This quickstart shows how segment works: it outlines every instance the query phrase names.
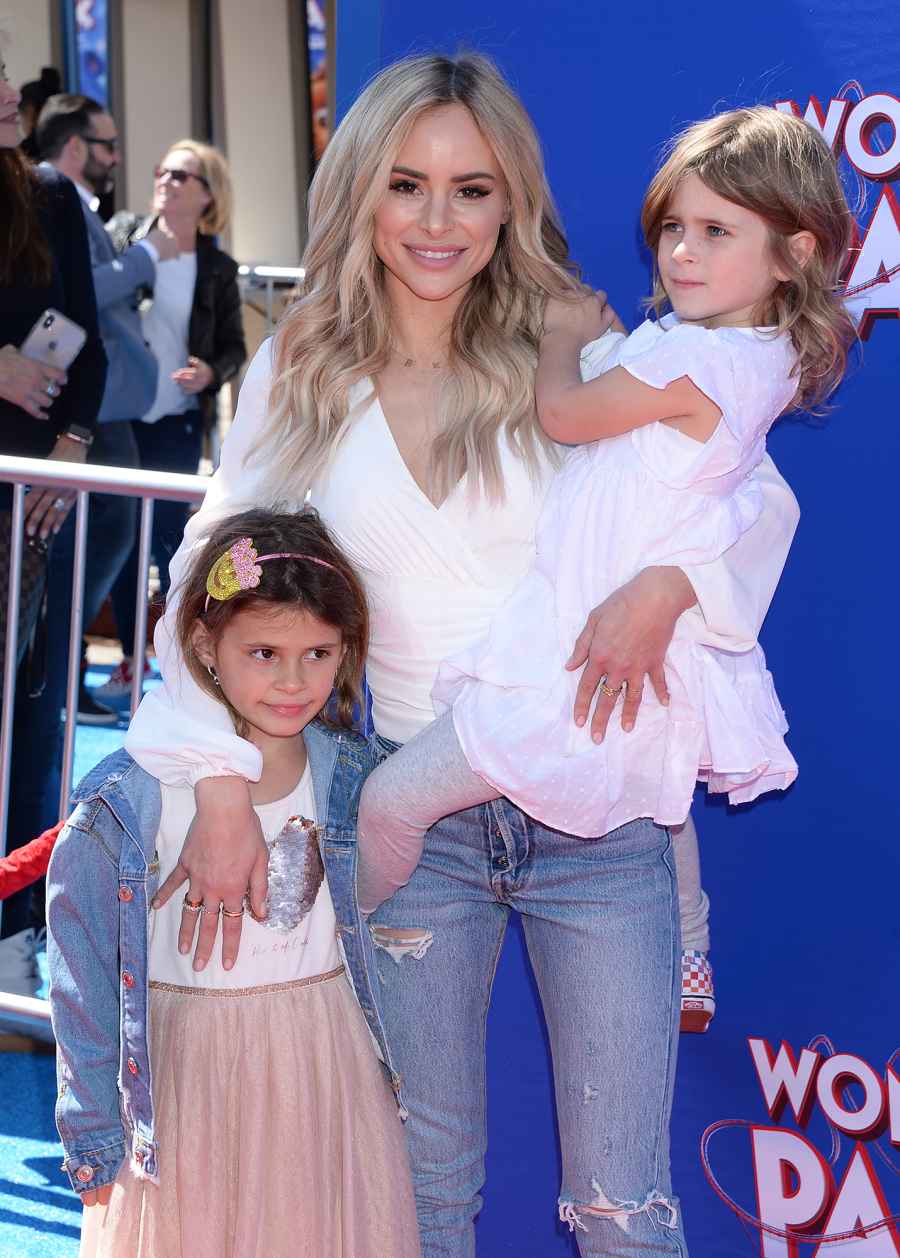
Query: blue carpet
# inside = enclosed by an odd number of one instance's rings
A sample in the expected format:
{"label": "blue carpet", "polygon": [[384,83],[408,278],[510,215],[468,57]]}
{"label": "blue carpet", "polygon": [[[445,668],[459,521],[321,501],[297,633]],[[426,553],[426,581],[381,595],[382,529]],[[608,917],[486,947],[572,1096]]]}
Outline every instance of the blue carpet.
{"label": "blue carpet", "polygon": [[[81,1207],[60,1167],[63,1152],[55,1130],[53,1114],[56,1090],[54,1057],[19,1053],[0,1053],[0,1258],[76,1258],[79,1246]],[[76,782],[101,759],[121,746],[128,721],[129,697],[103,701],[119,713],[117,726],[77,726],[74,778]],[[108,677],[109,669],[90,668],[86,683],[92,687],[101,685]],[[46,957],[38,954],[44,982],[40,995],[46,996]]]}

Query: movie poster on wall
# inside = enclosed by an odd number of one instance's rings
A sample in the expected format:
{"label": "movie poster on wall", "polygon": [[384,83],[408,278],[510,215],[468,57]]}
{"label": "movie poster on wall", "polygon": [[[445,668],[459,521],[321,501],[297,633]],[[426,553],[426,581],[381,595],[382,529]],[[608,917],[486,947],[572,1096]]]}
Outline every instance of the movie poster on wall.
{"label": "movie poster on wall", "polygon": [[72,89],[92,98],[104,105],[109,105],[108,24],[108,0],[71,0],[71,9],[67,16],[67,26],[72,30],[74,38],[74,65],[77,87]]}
{"label": "movie poster on wall", "polygon": [[327,45],[327,20],[324,0],[307,0],[307,29],[310,88],[310,108],[312,139],[313,171],[320,160],[330,137],[329,116],[329,95]]}

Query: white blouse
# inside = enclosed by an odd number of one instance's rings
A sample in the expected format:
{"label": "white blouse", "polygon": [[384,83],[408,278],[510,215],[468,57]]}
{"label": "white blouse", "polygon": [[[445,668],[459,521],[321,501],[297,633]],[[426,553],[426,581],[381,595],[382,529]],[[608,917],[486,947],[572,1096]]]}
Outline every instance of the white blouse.
{"label": "white blouse", "polygon": [[[372,630],[367,670],[376,727],[385,737],[406,740],[433,719],[430,694],[441,659],[477,639],[533,559],[536,523],[550,477],[548,467],[533,483],[525,466],[504,443],[501,448],[507,494],[503,505],[472,499],[464,480],[437,509],[419,489],[402,460],[376,397],[355,416],[327,471],[312,488],[312,500],[360,570],[371,604]],[[146,695],[126,736],[125,746],[141,766],[163,782],[191,784],[207,776],[235,773],[257,781],[262,767],[258,748],[236,735],[225,708],[199,688],[184,665],[173,638],[178,586],[192,549],[214,520],[266,503],[264,466],[247,458],[265,420],[271,383],[271,342],[264,342],[252,361],[242,387],[236,415],[201,510],[189,521],[183,543],[169,565],[173,588],[155,632],[155,645],[165,685]],[[766,504],[761,518],[721,560],[685,569],[697,595],[698,640],[729,650],[748,650],[754,643],[782,569],[800,513],[793,495],[767,456],[755,473]],[[597,343],[583,354],[584,375],[597,375],[608,345]]]}

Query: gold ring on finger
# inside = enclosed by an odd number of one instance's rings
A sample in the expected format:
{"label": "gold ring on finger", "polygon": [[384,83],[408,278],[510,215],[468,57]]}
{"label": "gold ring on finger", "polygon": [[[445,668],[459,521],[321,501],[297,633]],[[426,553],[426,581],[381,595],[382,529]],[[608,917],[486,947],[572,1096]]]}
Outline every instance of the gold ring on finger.
{"label": "gold ring on finger", "polygon": [[201,912],[203,908],[203,903],[202,898],[191,900],[186,892],[183,898],[183,906],[188,910],[195,913]]}
{"label": "gold ring on finger", "polygon": [[609,686],[604,679],[600,684],[600,688],[605,696],[613,698],[618,697],[624,688],[624,682],[615,688]]}
{"label": "gold ring on finger", "polygon": [[204,903],[202,903],[199,910],[201,913],[215,915],[213,916],[218,916],[223,906],[222,906],[221,901],[218,906],[212,907],[208,906]]}
{"label": "gold ring on finger", "polygon": [[223,917],[230,918],[241,918],[244,914],[246,910],[246,903],[243,899],[239,910],[233,910],[227,909],[223,903],[221,907],[221,913]]}

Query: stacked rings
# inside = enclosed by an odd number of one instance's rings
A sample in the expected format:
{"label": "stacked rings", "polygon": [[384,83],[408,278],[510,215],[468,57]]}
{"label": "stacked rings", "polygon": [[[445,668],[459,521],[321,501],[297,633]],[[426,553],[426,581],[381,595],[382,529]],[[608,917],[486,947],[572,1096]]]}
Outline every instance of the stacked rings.
{"label": "stacked rings", "polygon": [[183,905],[185,909],[193,913],[213,914],[231,918],[239,918],[243,916],[247,908],[246,899],[242,900],[241,908],[237,910],[230,910],[225,907],[224,903],[220,903],[218,907],[212,908],[205,905],[202,899],[191,900],[187,892],[183,898]]}
{"label": "stacked rings", "polygon": [[610,687],[604,678],[604,680],[600,682],[600,689],[605,696],[614,698],[618,696],[624,688],[624,682],[620,684],[617,688]]}

